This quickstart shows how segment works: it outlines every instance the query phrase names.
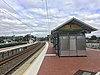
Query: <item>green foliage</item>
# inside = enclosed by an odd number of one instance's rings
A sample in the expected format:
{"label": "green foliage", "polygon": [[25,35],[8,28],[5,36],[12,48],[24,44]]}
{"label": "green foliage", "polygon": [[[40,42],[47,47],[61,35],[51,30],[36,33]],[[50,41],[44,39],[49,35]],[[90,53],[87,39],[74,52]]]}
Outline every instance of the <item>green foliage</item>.
{"label": "green foliage", "polygon": [[37,37],[32,36],[34,35],[28,34],[23,37],[23,41],[28,41],[32,38],[36,39],[35,38]]}
{"label": "green foliage", "polygon": [[94,35],[92,36],[91,36],[90,40],[96,40],[98,38]]}
{"label": "green foliage", "polygon": [[6,38],[2,36],[0,38],[0,43],[3,43],[3,40]]}
{"label": "green foliage", "polygon": [[45,41],[46,40],[46,36],[45,38],[43,37],[38,37],[37,40],[40,41]]}
{"label": "green foliage", "polygon": [[89,38],[88,36],[86,39],[87,41],[85,42],[90,43],[99,43],[100,41],[100,37],[98,37],[94,35]]}

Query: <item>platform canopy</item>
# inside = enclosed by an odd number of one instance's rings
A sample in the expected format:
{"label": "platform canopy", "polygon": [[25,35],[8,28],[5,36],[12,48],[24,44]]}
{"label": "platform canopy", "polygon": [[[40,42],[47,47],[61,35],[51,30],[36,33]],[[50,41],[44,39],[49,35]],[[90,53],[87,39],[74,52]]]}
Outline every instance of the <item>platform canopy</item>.
{"label": "platform canopy", "polygon": [[69,20],[61,25],[55,29],[50,32],[53,33],[59,32],[57,33],[62,32],[69,32],[67,33],[74,32],[78,32],[87,33],[91,33],[92,31],[96,31],[97,29],[79,20],[75,18],[73,18]]}

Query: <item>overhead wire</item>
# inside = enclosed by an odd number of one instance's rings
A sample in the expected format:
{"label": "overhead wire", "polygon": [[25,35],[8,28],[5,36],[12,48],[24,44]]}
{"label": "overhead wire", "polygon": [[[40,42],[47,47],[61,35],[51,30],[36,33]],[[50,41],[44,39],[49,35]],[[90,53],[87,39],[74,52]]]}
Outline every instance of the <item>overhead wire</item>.
{"label": "overhead wire", "polygon": [[[44,14],[46,12],[45,3],[44,5],[44,0],[42,0],[43,10],[44,8]],[[47,15],[44,15],[46,20],[47,16]],[[48,31],[46,32],[44,33],[47,34],[48,34],[49,31]],[[48,25],[46,21],[45,24],[47,24]]]}
{"label": "overhead wire", "polygon": [[[19,15],[19,13],[12,7],[4,0],[1,0],[9,7],[16,13],[17,13],[17,16],[18,14],[21,18],[22,19],[24,19],[22,15]],[[6,13],[15,18],[23,24],[27,26],[31,27],[31,26],[23,22],[18,18],[13,15],[5,10],[1,9],[6,12],[8,12]],[[45,8],[47,12],[46,17],[47,15],[47,19],[49,19],[48,16],[48,12],[47,1],[45,0],[45,4],[46,2]],[[33,19],[31,18],[27,18],[28,19]],[[49,27],[48,29],[50,29]],[[43,1],[44,0],[42,0],[42,1]],[[43,5],[44,7],[44,4]],[[49,23],[49,20],[48,21]],[[47,22],[47,24],[48,24],[48,23]],[[32,26],[33,26],[33,25],[32,24]],[[26,18],[25,18],[25,19],[26,19]]]}
{"label": "overhead wire", "polygon": [[[45,4],[46,16],[47,22],[49,33],[50,35],[50,30],[49,19],[49,13],[48,8],[48,4],[47,0],[45,0]],[[43,0],[42,0],[42,2],[43,4]]]}
{"label": "overhead wire", "polygon": [[13,17],[17,20],[21,22],[22,24],[27,25],[21,21],[21,20],[10,13],[3,9],[1,9],[5,12],[8,12],[6,13]]}
{"label": "overhead wire", "polygon": [[[6,10],[2,9],[4,11],[8,13],[6,14],[8,14],[13,17],[20,21],[21,23],[20,19],[17,18],[10,13],[7,12]],[[7,27],[5,28],[12,29],[10,28],[14,26],[12,26],[10,27]],[[33,31],[35,32],[39,32],[41,31]],[[0,25],[3,27],[5,26]],[[44,32],[45,31],[43,31],[40,32]]]}
{"label": "overhead wire", "polygon": [[26,17],[22,18],[24,17],[21,15],[11,6],[4,0],[1,0],[9,7],[21,17],[22,17],[21,19],[35,19],[33,18],[24,18]]}
{"label": "overhead wire", "polygon": [[[24,17],[21,15],[12,7],[4,0],[1,0],[9,7],[18,15],[22,18]],[[17,18],[11,14],[10,15],[14,17],[25,25],[31,27],[33,29],[32,27],[36,27],[32,25],[31,26],[28,24],[21,21],[19,20],[21,19]]]}
{"label": "overhead wire", "polygon": [[[6,14],[12,15],[13,14],[9,14],[6,10],[2,9],[5,15]],[[6,26],[8,27],[5,26],[7,29],[10,28],[12,27]],[[1,25],[0,28],[1,26],[4,27],[2,23]],[[14,15],[13,17],[15,17]],[[8,13],[5,13],[6,12]]]}
{"label": "overhead wire", "polygon": [[[2,0],[6,5],[9,6],[12,10],[14,10],[14,12],[16,12],[20,17],[22,17],[21,19],[34,19],[34,18],[23,18],[23,16],[19,14],[14,8],[10,6],[5,0]],[[26,24],[27,26],[28,24]],[[35,19],[36,19],[36,18]],[[25,23],[24,23],[25,24]]]}
{"label": "overhead wire", "polygon": [[[14,13],[15,11],[21,18],[22,19],[35,19],[37,18],[24,18],[26,17],[23,18],[23,16],[21,15],[12,7],[4,0],[1,0],[8,5],[13,11],[14,9]],[[26,25],[27,25],[27,24],[26,23]]]}

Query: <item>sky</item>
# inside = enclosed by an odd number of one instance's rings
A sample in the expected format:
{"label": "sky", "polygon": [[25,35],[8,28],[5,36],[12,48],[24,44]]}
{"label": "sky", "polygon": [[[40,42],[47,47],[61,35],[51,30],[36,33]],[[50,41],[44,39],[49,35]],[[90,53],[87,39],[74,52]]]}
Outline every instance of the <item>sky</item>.
{"label": "sky", "polygon": [[[97,28],[98,30],[94,32],[90,33],[92,34],[88,34],[85,36],[97,35],[95,36],[100,36],[100,4],[100,0],[0,0],[0,36],[4,36],[15,35],[22,35],[31,34],[35,36],[45,36],[51,33],[49,32],[54,29],[63,23],[70,19],[74,17],[88,24],[93,27]],[[46,8],[46,1],[47,3],[47,11]],[[48,14],[47,12],[48,10]]]}

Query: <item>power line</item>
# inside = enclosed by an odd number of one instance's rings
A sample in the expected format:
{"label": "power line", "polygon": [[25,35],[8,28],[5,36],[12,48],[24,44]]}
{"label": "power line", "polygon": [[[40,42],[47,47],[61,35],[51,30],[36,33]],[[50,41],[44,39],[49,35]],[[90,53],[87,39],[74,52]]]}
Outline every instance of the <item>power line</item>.
{"label": "power line", "polygon": [[[12,26],[6,26],[8,27],[4,26],[8,29],[10,28],[10,30]],[[8,14],[12,16],[14,17],[16,16],[13,16],[13,15],[8,13],[4,13],[4,14]],[[6,10],[2,9],[4,12],[8,12]],[[0,28],[1,26],[4,27],[2,23],[1,25]]]}
{"label": "power line", "polygon": [[[46,11],[44,1],[45,0],[42,0],[42,3],[43,7],[45,13]],[[48,25],[48,22],[46,22],[44,23]],[[47,18],[47,15],[45,15],[46,17],[44,18]],[[48,34],[48,31],[45,33]],[[48,28],[48,30],[49,30],[49,29]]]}
{"label": "power line", "polygon": [[[14,13],[15,11],[18,15],[19,13],[12,7],[4,0],[2,0],[4,3],[12,9],[14,10]],[[21,16],[22,15],[20,15],[20,16]]]}
{"label": "power line", "polygon": [[[24,16],[21,15],[12,7],[4,0],[1,0],[9,7],[16,13],[22,18],[20,19],[27,19],[22,17]],[[26,18],[29,19],[35,19],[33,18]]]}
{"label": "power line", "polygon": [[[31,31],[34,32],[47,32],[47,30],[33,30],[35,31]],[[14,17],[18,20],[21,21],[19,19],[12,15],[13,14],[7,13],[10,15],[13,17]],[[18,33],[16,32],[22,32],[20,31],[15,32],[17,31],[15,31],[13,29],[13,32]],[[11,29],[12,25],[11,27],[7,27],[5,28]],[[5,26],[0,25],[3,27]],[[4,10],[3,10],[3,11],[7,12]],[[12,32],[11,30],[10,32]],[[24,30],[24,32],[25,32],[25,31]],[[27,31],[26,30],[26,32],[27,32]],[[30,32],[30,31],[29,30],[29,32]]]}
{"label": "power line", "polygon": [[47,17],[49,20],[48,13],[48,7],[47,0],[45,0],[45,4],[46,12]]}
{"label": "power line", "polygon": [[[48,21],[47,22],[49,33],[50,35],[50,28],[49,21],[49,17],[48,6],[47,0],[45,0],[45,7],[46,13],[46,17]],[[43,0],[42,1],[43,3]]]}
{"label": "power line", "polygon": [[[4,0],[2,0],[5,4],[13,10],[14,10],[14,12],[18,14],[21,18],[23,18],[23,16],[21,15],[19,15],[19,13],[12,7]],[[27,26],[32,27],[30,26],[34,27],[36,26],[31,25],[31,26],[21,21],[20,21],[21,20],[17,18],[11,14],[10,15],[14,17],[18,20]],[[32,18],[31,17],[31,19],[32,19]]]}
{"label": "power line", "polygon": [[[13,17],[17,19],[19,21],[23,23],[24,24],[22,21],[19,20],[21,19],[19,19],[10,13],[7,12],[6,10],[2,9],[4,11],[8,13],[6,14],[8,14]],[[26,25],[26,24],[25,23],[25,25]]]}
{"label": "power line", "polygon": [[[23,18],[23,16],[21,15],[12,7],[4,0],[2,0],[5,4],[13,10],[14,10],[14,12],[18,14],[21,18],[19,19],[19,18],[16,17],[10,13],[5,10],[1,9],[6,12],[8,13],[6,14],[8,14],[13,17],[17,19],[19,21],[27,26],[32,27],[30,26],[36,27],[32,25],[31,26],[25,23],[20,20],[21,19],[34,19],[32,18]],[[49,21],[48,12],[47,1],[45,0],[46,6],[45,4],[45,8],[47,12],[46,16],[48,20],[47,25]],[[37,31],[32,31],[35,32],[39,32]],[[44,8],[44,4],[43,2],[43,6]],[[45,31],[43,32],[48,32],[46,31]],[[48,29],[50,29],[49,27]],[[44,0],[42,0],[42,1],[43,1]],[[9,28],[10,28],[10,27],[9,26]]]}

